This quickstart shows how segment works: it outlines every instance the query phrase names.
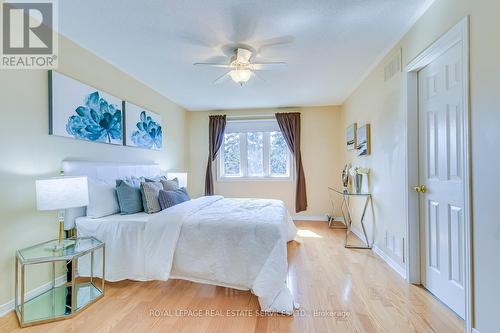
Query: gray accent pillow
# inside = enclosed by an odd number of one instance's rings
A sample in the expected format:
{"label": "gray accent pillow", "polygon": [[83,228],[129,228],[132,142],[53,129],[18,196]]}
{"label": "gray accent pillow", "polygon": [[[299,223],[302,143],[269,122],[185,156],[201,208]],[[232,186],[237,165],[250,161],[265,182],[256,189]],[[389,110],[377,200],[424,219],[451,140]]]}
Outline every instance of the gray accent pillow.
{"label": "gray accent pillow", "polygon": [[147,182],[159,182],[163,180],[167,180],[167,177],[165,176],[155,176],[153,177],[144,177],[144,181]]}
{"label": "gray accent pillow", "polygon": [[140,181],[132,179],[128,179],[124,180],[116,180],[116,191],[121,214],[132,214],[140,212],[144,210],[143,207],[142,196],[140,186]]}
{"label": "gray accent pillow", "polygon": [[159,212],[161,209],[158,198],[159,193],[163,188],[161,182],[149,182],[145,181],[147,182],[142,182],[140,186],[141,188],[143,207],[144,205],[144,211],[149,214]]}
{"label": "gray accent pillow", "polygon": [[190,200],[190,198],[185,188],[180,188],[180,189],[173,191],[169,191],[161,190],[159,193],[159,201],[161,209],[163,210],[181,203]]}
{"label": "gray accent pillow", "polygon": [[166,191],[175,191],[179,189],[179,182],[177,178],[173,178],[175,179],[167,180],[160,180],[163,186],[163,189]]}

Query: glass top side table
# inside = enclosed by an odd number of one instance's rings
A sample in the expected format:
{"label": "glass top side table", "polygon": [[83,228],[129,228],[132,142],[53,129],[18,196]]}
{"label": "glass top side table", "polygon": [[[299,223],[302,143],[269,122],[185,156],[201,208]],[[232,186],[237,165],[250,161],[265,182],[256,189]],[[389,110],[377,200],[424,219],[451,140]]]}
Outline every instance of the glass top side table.
{"label": "glass top side table", "polygon": [[[372,193],[359,193],[351,191],[347,189],[334,187],[328,187],[329,191],[334,194],[342,196],[342,203],[340,208],[345,226],[340,229],[346,229],[346,234],[344,244],[345,248],[364,249],[372,249],[373,243],[369,242],[364,222],[365,217],[368,206],[370,204],[373,213],[373,208]],[[366,245],[362,246],[356,245],[350,245],[348,242],[348,238],[352,230],[352,217],[351,208],[349,202],[350,197],[361,197],[365,198],[364,206],[360,221],[364,237],[364,241]],[[330,194],[330,198],[333,206],[333,200]],[[330,220],[330,228],[332,222]]]}
{"label": "glass top side table", "polygon": [[[105,244],[92,237],[82,237],[76,238],[64,239],[64,247],[58,250],[54,249],[59,240],[54,240],[42,243],[16,251],[15,282],[15,311],[21,327],[23,327],[70,318],[104,296],[104,286],[105,276],[99,277],[101,283],[97,283],[93,270],[95,252],[101,252],[102,258],[102,272],[105,272]],[[50,264],[52,269],[52,282],[50,287],[42,293],[30,299],[26,298],[26,269],[28,265]],[[89,277],[79,277],[77,273],[78,258],[90,255],[91,268]],[[62,263],[67,267],[71,267],[71,275],[67,278],[72,281],[57,284],[56,269],[56,263]]]}

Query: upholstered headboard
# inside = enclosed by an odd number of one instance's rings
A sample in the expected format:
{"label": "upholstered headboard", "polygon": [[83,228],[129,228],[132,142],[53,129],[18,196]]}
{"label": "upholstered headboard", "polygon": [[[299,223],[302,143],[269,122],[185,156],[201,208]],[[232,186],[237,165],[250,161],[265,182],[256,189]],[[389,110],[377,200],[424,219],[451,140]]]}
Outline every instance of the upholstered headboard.
{"label": "upholstered headboard", "polygon": [[[125,163],[103,162],[77,161],[73,160],[66,160],[62,162],[62,169],[66,176],[86,176],[90,179],[100,181],[104,181],[110,183],[114,183],[118,179],[122,179],[126,177],[134,176],[138,177],[142,176],[149,177],[159,175],[161,172],[159,165],[152,163]],[[87,215],[86,214],[86,208],[72,208],[65,211],[65,231],[75,227],[75,218]]]}

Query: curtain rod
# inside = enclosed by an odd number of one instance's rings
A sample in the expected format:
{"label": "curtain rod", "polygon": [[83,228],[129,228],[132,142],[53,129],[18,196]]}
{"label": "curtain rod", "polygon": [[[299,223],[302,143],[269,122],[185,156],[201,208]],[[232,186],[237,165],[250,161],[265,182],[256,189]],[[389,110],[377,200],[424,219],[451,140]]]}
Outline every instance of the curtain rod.
{"label": "curtain rod", "polygon": [[233,116],[227,116],[227,120],[234,120],[247,119],[251,120],[266,119],[275,119],[275,115],[273,114],[262,114],[258,115],[251,115]]}

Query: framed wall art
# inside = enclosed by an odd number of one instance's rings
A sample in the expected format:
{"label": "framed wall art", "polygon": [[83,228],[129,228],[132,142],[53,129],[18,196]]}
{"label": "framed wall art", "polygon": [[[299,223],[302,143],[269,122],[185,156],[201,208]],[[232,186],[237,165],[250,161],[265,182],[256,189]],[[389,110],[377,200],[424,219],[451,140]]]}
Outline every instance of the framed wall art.
{"label": "framed wall art", "polygon": [[125,102],[125,145],[155,150],[161,150],[163,146],[162,120],[160,115],[147,110],[130,102]]}
{"label": "framed wall art", "polygon": [[346,138],[347,150],[350,151],[356,149],[357,141],[357,123],[353,123],[353,124],[346,128]]}
{"label": "framed wall art", "polygon": [[122,100],[104,92],[55,71],[49,71],[49,134],[88,141],[119,145],[123,144],[123,122]]}
{"label": "framed wall art", "polygon": [[358,156],[366,156],[371,154],[371,150],[370,129],[370,124],[365,124],[367,125],[362,126],[357,129],[357,144]]}

